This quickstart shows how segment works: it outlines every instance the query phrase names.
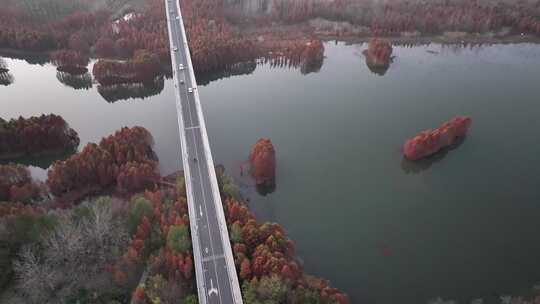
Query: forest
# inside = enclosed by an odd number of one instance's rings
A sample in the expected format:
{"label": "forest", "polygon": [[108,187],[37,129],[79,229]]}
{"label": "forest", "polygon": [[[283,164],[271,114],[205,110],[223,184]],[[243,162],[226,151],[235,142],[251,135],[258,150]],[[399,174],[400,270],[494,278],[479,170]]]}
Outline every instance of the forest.
{"label": "forest", "polygon": [[[0,287],[4,292],[0,297],[11,303],[46,303],[55,302],[78,303],[150,303],[197,303],[186,191],[182,172],[162,177],[157,169],[158,161],[153,150],[153,136],[143,127],[123,128],[95,143],[89,143],[83,149],[64,160],[53,162],[45,182],[34,180],[26,166],[12,164],[0,165],[0,269],[3,274]],[[217,166],[216,173],[231,237],[233,251],[245,303],[307,303],[340,304],[349,303],[347,296],[331,286],[329,282],[306,274],[295,254],[294,244],[279,224],[259,222],[243,202],[238,188],[225,173],[223,167]]]}
{"label": "forest", "polygon": [[[521,35],[540,35],[540,6],[538,1],[523,1],[517,2],[500,0],[484,1],[480,0],[414,1],[390,1],[386,2],[357,0],[273,0],[270,10],[257,14],[245,14],[233,3],[221,0],[180,0],[194,66],[197,74],[224,70],[238,63],[262,59],[276,66],[287,66],[301,69],[302,74],[317,71],[322,63],[324,51],[319,35],[326,37],[333,36],[341,39],[377,36],[398,36],[415,37],[437,35],[448,33],[489,34],[502,36]],[[94,77],[104,85],[131,83],[141,83],[171,70],[164,2],[160,0],[146,0],[133,8],[130,14],[121,18],[117,16],[118,10],[113,11],[103,5],[91,10],[73,8],[63,13],[49,12],[58,18],[46,18],[44,24],[35,21],[36,10],[30,5],[21,5],[14,2],[0,8],[0,49],[18,50],[24,52],[47,52],[60,71],[83,73],[90,57],[98,59],[98,68],[94,68]],[[326,20],[328,27],[313,25],[312,20]],[[336,21],[349,23],[351,27],[336,27],[331,24]]]}
{"label": "forest", "polygon": [[0,118],[0,160],[13,160],[27,156],[38,156],[48,154],[59,154],[67,152],[74,152],[79,144],[79,138],[75,130],[71,129],[67,123],[62,117],[52,114],[25,119],[21,117],[7,121]]}

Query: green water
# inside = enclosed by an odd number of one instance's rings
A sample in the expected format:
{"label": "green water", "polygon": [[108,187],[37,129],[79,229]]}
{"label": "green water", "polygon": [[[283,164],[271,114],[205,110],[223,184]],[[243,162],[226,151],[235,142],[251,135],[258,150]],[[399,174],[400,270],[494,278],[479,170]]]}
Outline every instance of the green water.
{"label": "green water", "polygon": [[[214,158],[236,177],[258,217],[282,224],[294,240],[307,272],[330,279],[332,284],[350,294],[353,303],[427,303],[436,296],[468,303],[475,298],[485,298],[487,303],[498,295],[518,292],[540,282],[540,187],[540,84],[540,46],[527,44],[488,46],[477,48],[452,48],[436,45],[394,49],[395,60],[384,76],[375,75],[367,67],[361,52],[367,46],[327,43],[324,64],[320,72],[302,75],[299,70],[258,66],[252,74],[221,79],[199,89]],[[95,83],[89,90],[75,90],[60,83],[52,66],[30,65],[20,60],[7,60],[15,80],[12,85],[0,88],[2,118],[53,112],[63,116],[81,136],[81,145],[98,139],[122,126],[143,125],[153,133],[162,171],[167,174],[179,168],[179,144],[172,83],[166,79],[162,93],[153,97],[108,103],[97,92]],[[400,148],[405,139],[424,129],[435,127],[456,115],[469,115],[473,120],[471,132],[457,148],[418,164],[408,163],[401,158]],[[277,151],[277,187],[275,192],[263,197],[255,192],[249,180],[239,174],[239,167],[247,159],[250,147],[261,137],[271,138]]]}

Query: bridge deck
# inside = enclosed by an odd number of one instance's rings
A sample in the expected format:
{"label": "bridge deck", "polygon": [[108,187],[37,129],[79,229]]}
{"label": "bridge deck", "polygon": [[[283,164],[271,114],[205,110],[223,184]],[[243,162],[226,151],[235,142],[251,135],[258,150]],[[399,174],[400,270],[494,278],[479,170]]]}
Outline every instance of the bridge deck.
{"label": "bridge deck", "polygon": [[180,8],[177,0],[165,0],[168,28],[171,47],[171,57],[173,70],[178,118],[180,133],[182,156],[188,203],[199,303],[204,304],[242,304],[242,300],[223,209],[214,169],[214,165],[210,149],[196,83]]}

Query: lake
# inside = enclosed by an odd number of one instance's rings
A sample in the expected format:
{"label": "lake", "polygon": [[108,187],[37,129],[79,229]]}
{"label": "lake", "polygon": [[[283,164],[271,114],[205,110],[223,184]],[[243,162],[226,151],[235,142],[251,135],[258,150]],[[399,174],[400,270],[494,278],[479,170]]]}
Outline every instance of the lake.
{"label": "lake", "polygon": [[[394,48],[394,61],[384,75],[374,74],[366,65],[362,52],[368,45],[325,43],[325,60],[320,72],[303,75],[299,70],[258,65],[251,74],[219,79],[199,89],[215,163],[223,164],[236,179],[258,217],[282,224],[296,244],[306,272],[324,277],[351,296],[352,303],[427,303],[439,297],[465,303],[480,297],[488,304],[499,296],[528,290],[540,280],[540,244],[537,233],[540,229],[540,136],[540,45],[527,44],[463,47],[435,45]],[[97,84],[75,85],[67,79],[71,87],[60,82],[52,65],[31,65],[21,60],[6,59],[14,83],[0,87],[1,117],[5,119],[49,113],[61,115],[79,134],[82,146],[90,141],[96,141],[123,126],[144,125],[154,136],[162,173],[168,174],[181,168],[178,130],[172,81],[166,79],[150,92],[126,93],[146,97],[109,102],[98,92]],[[474,120],[469,135],[458,146],[418,163],[404,161],[400,148],[406,139],[425,129],[434,128],[456,115],[468,115]],[[247,160],[250,148],[261,137],[269,137],[277,150],[277,191],[262,197],[255,191],[250,180],[240,175],[240,166]]]}

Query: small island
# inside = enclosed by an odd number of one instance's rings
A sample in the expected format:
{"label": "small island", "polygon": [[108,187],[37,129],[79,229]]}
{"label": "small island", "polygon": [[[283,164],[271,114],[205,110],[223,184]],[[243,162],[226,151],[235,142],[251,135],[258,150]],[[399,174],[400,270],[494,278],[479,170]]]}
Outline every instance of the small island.
{"label": "small island", "polygon": [[77,149],[80,141],[76,131],[70,128],[66,121],[62,117],[52,114],[35,117],[13,119],[6,121],[0,118],[0,160],[12,160],[24,157],[35,157],[47,155],[63,154],[73,152]]}
{"label": "small island", "polygon": [[451,146],[466,135],[472,122],[471,118],[467,117],[459,116],[451,119],[440,126],[440,127],[433,130],[427,130],[406,141],[403,147],[403,152],[406,158],[410,160],[418,160],[438,152],[443,148]]}

